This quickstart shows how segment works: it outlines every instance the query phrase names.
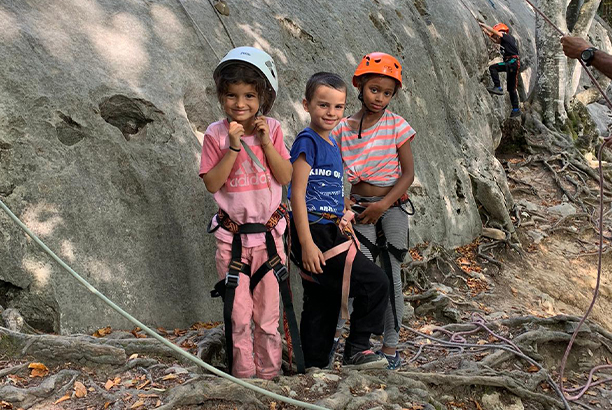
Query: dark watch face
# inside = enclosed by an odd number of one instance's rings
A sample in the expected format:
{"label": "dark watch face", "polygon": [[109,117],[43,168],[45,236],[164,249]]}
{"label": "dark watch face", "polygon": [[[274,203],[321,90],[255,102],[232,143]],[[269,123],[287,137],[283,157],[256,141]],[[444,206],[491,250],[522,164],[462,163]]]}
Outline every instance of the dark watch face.
{"label": "dark watch face", "polygon": [[581,54],[581,59],[584,61],[588,61],[592,59],[594,55],[594,51],[591,49],[585,49]]}

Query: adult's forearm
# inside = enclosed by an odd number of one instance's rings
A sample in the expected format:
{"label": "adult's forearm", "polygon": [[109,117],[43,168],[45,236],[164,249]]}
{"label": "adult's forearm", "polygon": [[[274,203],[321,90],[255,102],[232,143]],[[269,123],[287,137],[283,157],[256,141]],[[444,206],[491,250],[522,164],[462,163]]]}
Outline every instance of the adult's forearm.
{"label": "adult's forearm", "polygon": [[612,78],[612,56],[598,49],[595,53],[594,58],[592,62],[592,66],[605,75],[610,78]]}

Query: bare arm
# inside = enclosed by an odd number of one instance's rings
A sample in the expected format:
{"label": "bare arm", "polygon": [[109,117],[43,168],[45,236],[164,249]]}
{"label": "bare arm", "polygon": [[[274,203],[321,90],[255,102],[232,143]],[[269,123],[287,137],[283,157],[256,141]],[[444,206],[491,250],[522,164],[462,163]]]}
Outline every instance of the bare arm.
{"label": "bare arm", "polygon": [[497,40],[501,39],[502,35],[502,33],[485,24],[481,22],[478,22],[478,23],[484,32],[493,40]]}
{"label": "bare arm", "polygon": [[402,171],[402,174],[394,186],[381,201],[387,209],[405,193],[414,181],[414,168],[413,157],[410,145],[410,141],[406,141],[398,150],[399,159]]}
{"label": "bare arm", "polygon": [[293,168],[291,162],[287,159],[283,159],[280,154],[275,148],[271,141],[269,143],[263,146],[263,150],[266,157],[273,176],[281,185],[287,185],[291,180]]}
{"label": "bare arm", "polygon": [[293,170],[291,192],[291,204],[294,222],[295,223],[299,241],[302,248],[302,258],[303,268],[310,272],[319,273],[323,272],[321,265],[325,265],[325,261],[322,253],[313,241],[309,225],[308,216],[305,199],[306,189],[309,175],[311,168],[305,159],[305,155],[301,154],[293,164]]}
{"label": "bare arm", "polygon": [[202,175],[202,178],[208,191],[215,194],[226,182],[237,157],[238,153],[229,149],[222,159],[207,173]]}
{"label": "bare arm", "polygon": [[[582,38],[573,36],[564,36],[560,39],[563,49],[563,51],[567,57],[577,59],[581,58],[581,53],[592,45]],[[591,65],[608,77],[612,79],[612,56],[598,49],[594,54],[594,56]]]}
{"label": "bare arm", "polygon": [[269,166],[272,174],[277,181],[282,185],[286,185],[291,181],[292,171],[292,165],[288,159],[283,159],[279,152],[276,150],[270,137],[269,127],[264,116],[260,116],[255,121],[254,125]]}
{"label": "bare arm", "polygon": [[597,50],[594,55],[594,58],[591,64],[595,68],[609,78],[612,78],[612,56],[600,50]]}
{"label": "bare arm", "polygon": [[[208,191],[215,194],[226,182],[239,152],[229,149],[222,159],[208,172],[202,175],[202,178]],[[236,122],[230,122],[229,127],[228,134],[230,141],[230,148],[241,149],[240,139],[244,134],[244,130],[243,126]]]}

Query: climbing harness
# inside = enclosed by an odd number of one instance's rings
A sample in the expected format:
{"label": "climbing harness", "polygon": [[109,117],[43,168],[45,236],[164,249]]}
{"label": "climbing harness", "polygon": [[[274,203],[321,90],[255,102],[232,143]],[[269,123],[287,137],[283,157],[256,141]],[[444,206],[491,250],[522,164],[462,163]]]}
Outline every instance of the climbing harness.
{"label": "climbing harness", "polygon": [[[288,345],[293,345],[298,373],[305,373],[305,367],[298,326],[294,310],[289,280],[289,272],[278,254],[274,238],[271,232],[276,226],[280,220],[285,219],[289,224],[287,207],[282,203],[265,224],[255,223],[238,224],[232,220],[226,212],[219,208],[216,216],[218,223],[213,229],[209,227],[208,232],[212,233],[221,227],[233,233],[231,256],[231,261],[225,278],[215,284],[214,288],[211,292],[211,297],[221,297],[224,303],[223,314],[225,326],[226,354],[229,372],[232,368],[233,357],[232,314],[236,289],[239,283],[241,274],[250,277],[250,292],[253,293],[254,289],[268,272],[272,271],[278,282],[286,319],[289,328]],[[256,233],[265,233],[266,248],[269,259],[252,274],[251,267],[241,261],[242,251],[242,243],[241,234],[253,234]]]}
{"label": "climbing harness", "polygon": [[[369,251],[375,263],[379,255],[381,256],[381,265],[389,280],[389,296],[394,319],[395,331],[399,333],[400,325],[400,321],[398,318],[395,303],[395,291],[393,283],[393,277],[391,261],[391,255],[402,263],[409,249],[400,249],[388,242],[382,226],[383,215],[376,222],[375,226],[376,236],[376,243],[372,242],[356,229],[355,233],[358,239]],[[406,192],[396,201],[390,207],[397,207],[403,211],[407,215],[414,215],[414,207]],[[413,211],[409,212],[403,206],[409,202]],[[362,197],[361,202],[370,202]],[[350,198],[356,202],[356,198]]]}
{"label": "climbing harness", "polygon": [[[319,219],[309,223],[313,224],[317,223],[323,219],[329,220],[335,223],[343,234],[348,240],[328,250],[323,253],[324,260],[328,260],[347,251],[344,267],[342,285],[341,310],[341,317],[344,319],[349,319],[349,312],[348,301],[350,290],[350,282],[352,267],[355,257],[359,248],[359,243],[351,224],[354,219],[354,212],[348,211],[341,217],[335,214],[324,212],[319,212],[309,211],[308,213],[318,217]],[[292,252],[289,257],[300,269],[300,275],[304,280],[315,283],[319,283],[316,274],[312,274],[302,269],[302,262],[297,260]]]}
{"label": "climbing harness", "polygon": [[6,206],[2,200],[0,200],[0,208],[39,246],[53,259],[82,285],[107,305],[133,324],[139,327],[150,336],[185,358],[193,362],[214,374],[227,379],[241,386],[280,401],[307,409],[320,410],[329,410],[324,407],[290,398],[274,393],[235,377],[220,370],[174,344],[135,318],[101,293],[68,265],[52,251]]}

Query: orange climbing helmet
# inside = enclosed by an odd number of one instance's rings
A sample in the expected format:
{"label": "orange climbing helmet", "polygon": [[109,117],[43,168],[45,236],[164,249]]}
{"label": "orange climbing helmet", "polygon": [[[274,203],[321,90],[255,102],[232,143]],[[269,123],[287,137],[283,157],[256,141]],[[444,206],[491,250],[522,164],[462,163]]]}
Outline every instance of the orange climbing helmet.
{"label": "orange climbing helmet", "polygon": [[373,52],[365,55],[359,64],[353,76],[352,82],[355,87],[359,87],[358,77],[367,74],[377,74],[387,76],[395,79],[398,83],[400,89],[402,86],[402,67],[398,60],[392,56],[388,54],[380,52]]}
{"label": "orange climbing helmet", "polygon": [[510,31],[508,26],[503,23],[498,23],[492,27],[495,30],[500,32],[504,32],[508,34],[509,32]]}

